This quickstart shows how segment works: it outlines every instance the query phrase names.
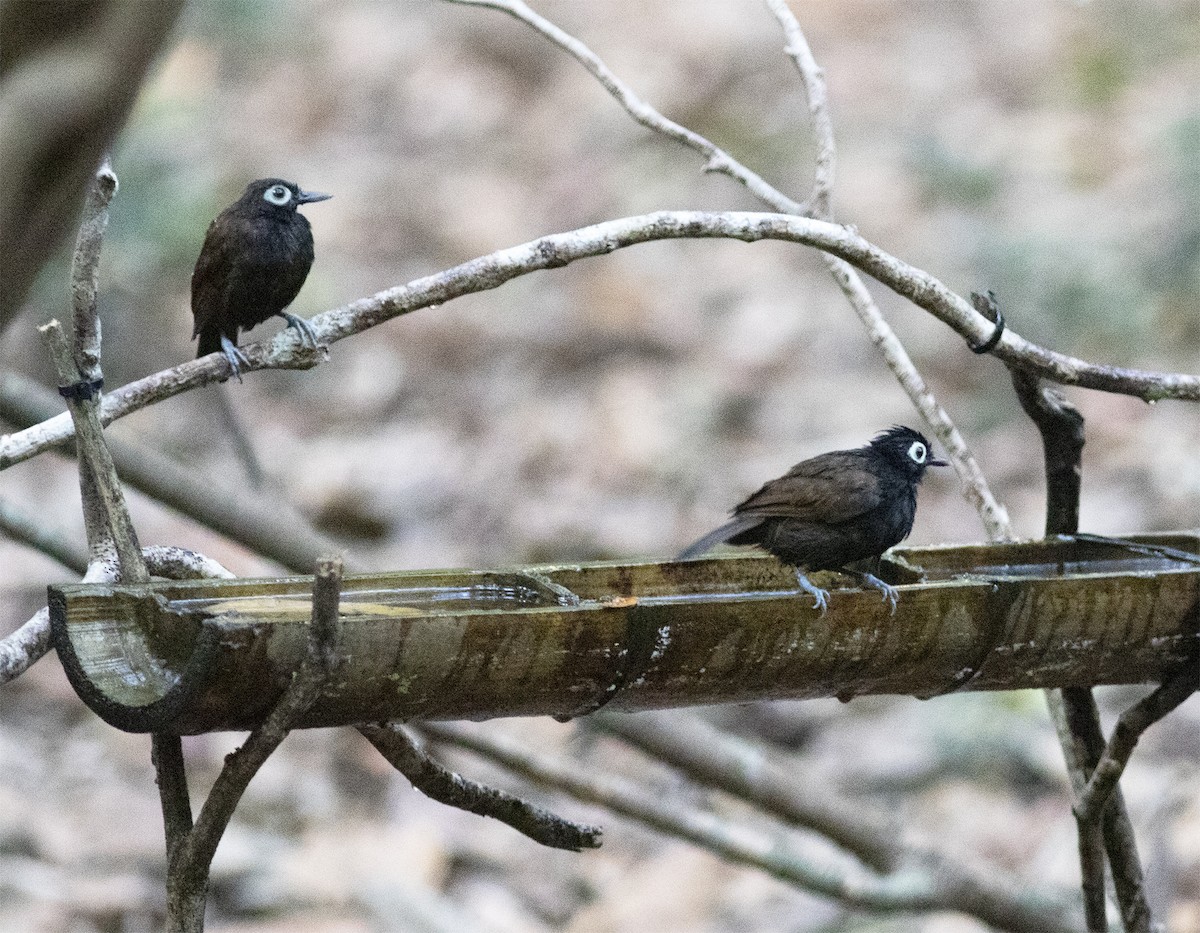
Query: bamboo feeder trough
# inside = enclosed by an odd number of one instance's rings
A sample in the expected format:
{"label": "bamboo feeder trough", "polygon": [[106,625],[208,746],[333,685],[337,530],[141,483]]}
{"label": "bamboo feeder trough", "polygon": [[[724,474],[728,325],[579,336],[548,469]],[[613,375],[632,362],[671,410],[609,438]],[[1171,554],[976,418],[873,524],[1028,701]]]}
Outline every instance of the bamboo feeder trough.
{"label": "bamboo feeder trough", "polygon": [[[340,605],[339,666],[299,726],[316,727],[396,720],[585,714],[603,705],[626,711],[704,704],[871,694],[935,695],[956,690],[994,690],[1160,682],[1187,664],[1200,669],[1200,531],[1138,537],[1136,544],[1062,538],[1027,543],[895,549],[884,558],[878,575],[900,588],[894,616],[875,590],[839,588],[850,578],[814,573],[816,584],[832,588],[828,613],[821,616],[787,570],[771,557],[738,555],[686,562],[599,563],[494,571],[448,570],[346,576]],[[312,577],[153,583],[141,586],[82,584],[49,588],[55,643],[73,685],[87,704],[112,725],[127,730],[186,734],[254,728],[265,717],[305,655]]]}

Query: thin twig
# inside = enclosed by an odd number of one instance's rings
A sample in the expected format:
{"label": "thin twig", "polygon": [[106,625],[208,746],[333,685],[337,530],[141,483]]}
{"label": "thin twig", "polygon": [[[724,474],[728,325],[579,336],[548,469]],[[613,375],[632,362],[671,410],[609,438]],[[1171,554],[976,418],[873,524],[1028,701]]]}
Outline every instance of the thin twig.
{"label": "thin twig", "polygon": [[118,183],[106,158],[95,174],[86,202],[72,263],[73,336],[70,342],[56,319],[38,328],[47,342],[75,430],[82,504],[91,561],[111,562],[115,552],[119,579],[128,584],[150,580],[105,438],[99,415],[98,393],[103,384],[101,365],[101,329],[96,306],[100,254],[109,204]]}
{"label": "thin twig", "polygon": [[[716,150],[727,175],[741,182],[764,203],[783,214],[807,214],[828,222],[836,164],[836,150],[824,80],[795,18],[782,0],[767,0],[787,37],[787,50],[799,70],[807,96],[818,150],[813,193],[807,206],[802,207],[699,134],[678,126],[637,96],[630,87],[619,80],[589,48],[517,0],[449,0],[453,2],[484,6],[506,12],[545,36],[575,57],[638,122],[669,137],[710,159]],[[860,319],[869,336],[934,434],[942,443],[961,480],[967,500],[976,508],[990,540],[1008,540],[1013,536],[1006,510],[997,502],[979,466],[946,411],[940,406],[853,267],[841,259],[824,253],[826,267]]]}
{"label": "thin twig", "polygon": [[878,871],[890,871],[901,862],[903,846],[897,821],[828,790],[819,775],[806,773],[794,758],[785,762],[758,743],[748,742],[720,730],[698,716],[687,712],[622,714],[602,712],[580,719],[580,726],[617,737],[679,770],[693,780],[746,800],[789,822],[821,834]]}
{"label": "thin twig", "polygon": [[163,813],[168,872],[169,877],[177,871],[180,850],[193,828],[193,817],[180,736],[166,733],[156,733],[152,735],[151,757],[159,790],[160,802]]}
{"label": "thin twig", "polygon": [[541,845],[575,852],[600,846],[601,828],[569,821],[511,794],[465,778],[435,761],[415,741],[400,724],[359,726],[359,731],[391,765],[403,774],[417,790],[436,801],[464,811],[499,820]]}
{"label": "thin twig", "polygon": [[[1126,930],[1149,933],[1151,916],[1133,830],[1119,787],[1112,788],[1108,804],[1097,819],[1076,818],[1081,869],[1081,885],[1089,931],[1107,931],[1104,861],[1100,856],[1101,848],[1107,856]],[[1047,482],[1046,535],[1074,534],[1078,529],[1082,452],[1085,440],[1083,415],[1058,391],[1042,385],[1039,378],[1011,366],[1014,387],[1022,406],[1041,433]],[[1064,754],[1076,799],[1081,795],[1105,748],[1097,707],[1089,688],[1069,688],[1058,691],[1047,691],[1047,701]]]}
{"label": "thin twig", "polygon": [[216,406],[223,426],[232,445],[235,456],[240,463],[251,486],[258,492],[266,486],[267,476],[244,422],[233,401],[230,385],[219,385],[215,391]]}
{"label": "thin twig", "polygon": [[976,510],[989,540],[996,542],[1012,540],[1014,536],[1007,510],[996,499],[978,463],[958,428],[930,390],[899,338],[885,320],[862,279],[849,264],[825,253],[823,259],[832,276],[842,290],[866,329],[869,338],[881,351],[889,367],[945,450],[960,479],[966,499]]}
{"label": "thin twig", "polygon": [[[1088,705],[1095,705],[1089,690],[1075,689],[1045,691],[1049,710],[1057,732],[1075,797],[1081,793],[1094,762],[1088,754],[1089,737],[1094,732],[1102,746],[1098,723],[1093,727],[1087,712]],[[1090,824],[1076,818],[1076,824],[1081,875],[1081,885],[1088,933],[1103,933],[1108,929],[1105,894],[1105,869],[1103,853],[1103,837],[1100,823]]]}
{"label": "thin twig", "polygon": [[784,213],[807,216],[806,206],[785,197],[754,172],[734,159],[725,151],[702,136],[666,118],[639,98],[633,90],[610,70],[604,62],[583,43],[536,13],[520,0],[447,0],[460,5],[491,8],[508,14],[527,24],[570,54],[586,68],[638,123],[652,130],[663,134],[702,154],[707,159],[703,171],[724,174],[738,181],[759,197]]}
{"label": "thin twig", "polygon": [[[1120,787],[1113,787],[1105,807],[1101,808],[1099,820],[1086,821],[1076,816],[1081,860],[1082,882],[1090,932],[1107,930],[1106,922],[1102,921],[1104,885],[1103,862],[1096,859],[1097,840],[1102,839],[1126,933],[1151,933],[1153,922],[1133,828]],[[1046,691],[1051,713],[1066,758],[1075,799],[1082,795],[1106,748],[1092,691],[1087,688],[1067,688],[1057,691]]]}
{"label": "thin twig", "polygon": [[794,62],[806,92],[813,132],[817,145],[813,190],[808,202],[813,206],[813,216],[825,219],[832,219],[832,199],[836,169],[836,146],[823,71],[815,60],[802,29],[784,0],[765,0],[767,6],[780,24],[786,39],[785,52]]}
{"label": "thin twig", "polygon": [[1195,665],[1190,665],[1121,715],[1089,780],[1078,796],[1075,808],[1076,817],[1084,822],[1096,822],[1115,789],[1141,735],[1149,727],[1172,711],[1199,689],[1200,671]]}
{"label": "thin twig", "polygon": [[[673,837],[683,839],[733,862],[758,868],[798,888],[831,897],[853,907],[877,911],[960,909],[945,899],[932,872],[915,868],[884,877],[854,866],[819,862],[798,846],[790,834],[732,819],[661,794],[656,794],[629,781],[581,769],[577,762],[564,762],[529,750],[493,730],[484,731],[443,723],[423,723],[420,730],[438,741],[451,743],[482,756],[531,781],[565,791],[578,799],[596,804]],[[1004,926],[1008,929],[1042,933],[1074,930],[1050,912],[1035,926]]]}
{"label": "thin twig", "polygon": [[[1005,541],[1014,538],[1008,513],[995,497],[978,463],[955,424],[929,388],[903,344],[885,319],[862,279],[848,262],[824,253],[823,261],[897,379],[934,434],[941,442],[962,483],[965,497],[976,509],[990,541]],[[798,71],[808,102],[817,149],[813,193],[809,201],[814,205],[814,217],[833,221],[832,199],[836,165],[836,147],[824,73],[815,60],[802,29],[784,0],[766,0],[767,5],[780,24],[786,39],[785,53],[791,57]]]}
{"label": "thin twig", "polygon": [[1043,933],[1050,929],[1074,929],[1075,906],[1063,897],[1038,891],[990,866],[974,865],[960,853],[912,835],[892,816],[829,789],[825,778],[805,770],[804,764],[722,731],[691,712],[676,711],[669,713],[614,714],[602,712],[579,721],[583,725],[617,737],[686,774],[691,779],[747,801],[788,822],[812,830],[846,849],[878,872],[902,873],[912,868],[930,873],[944,902],[998,928]]}

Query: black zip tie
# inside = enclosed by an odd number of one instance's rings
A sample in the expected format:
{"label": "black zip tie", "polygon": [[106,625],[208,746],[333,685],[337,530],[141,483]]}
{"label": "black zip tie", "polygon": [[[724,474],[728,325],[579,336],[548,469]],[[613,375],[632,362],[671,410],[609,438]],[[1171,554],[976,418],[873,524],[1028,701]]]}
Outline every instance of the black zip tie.
{"label": "black zip tie", "polygon": [[99,395],[105,381],[101,377],[91,381],[83,380],[73,384],[58,387],[57,392],[65,399],[79,402],[91,400]]}
{"label": "black zip tie", "polygon": [[977,344],[969,340],[967,342],[969,348],[973,353],[981,355],[991,352],[998,344],[1004,332],[1006,325],[1005,319],[999,308],[995,292],[989,289],[986,293],[972,292],[971,298],[974,308],[980,313],[995,324],[993,332],[986,341]]}

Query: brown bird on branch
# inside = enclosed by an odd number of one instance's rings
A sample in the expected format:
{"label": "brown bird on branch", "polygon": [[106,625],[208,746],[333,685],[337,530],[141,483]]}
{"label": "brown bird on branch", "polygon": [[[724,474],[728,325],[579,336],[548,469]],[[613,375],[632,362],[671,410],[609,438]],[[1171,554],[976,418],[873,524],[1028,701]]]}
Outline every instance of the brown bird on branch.
{"label": "brown bird on branch", "polygon": [[795,465],[786,475],[771,481],[734,508],[732,520],[694,543],[679,555],[679,560],[697,557],[719,543],[760,546],[794,569],[800,588],[814,597],[815,605],[824,615],[829,594],[808,581],[804,571],[837,570],[857,577],[864,583],[880,590],[895,612],[898,591],[872,574],[846,570],[846,564],[879,556],[909,535],[915,518],[917,489],[928,466],[944,466],[947,462],[931,457],[929,442],[921,433],[898,425],[879,434],[864,447],[825,453]]}
{"label": "brown bird on branch", "polygon": [[298,185],[275,177],[251,181],[238,201],[220,213],[210,225],[191,278],[191,304],[195,323],[192,338],[199,337],[198,358],[221,350],[239,382],[241,367],[249,362],[237,345],[239,330],[249,330],[273,316],[282,316],[314,350],[318,344],[309,323],[285,310],[300,291],[314,260],[314,244],[309,221],[297,211],[300,205],[329,199],[332,195],[302,191]]}

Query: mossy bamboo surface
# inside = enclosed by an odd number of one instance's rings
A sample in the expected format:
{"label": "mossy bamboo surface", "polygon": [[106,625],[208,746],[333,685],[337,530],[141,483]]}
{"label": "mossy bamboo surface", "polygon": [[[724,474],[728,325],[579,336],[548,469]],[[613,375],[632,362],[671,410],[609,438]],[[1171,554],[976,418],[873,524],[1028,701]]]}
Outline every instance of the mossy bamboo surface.
{"label": "mossy bamboo surface", "polygon": [[[1200,533],[1181,533],[1144,539],[1186,552],[1176,558],[1107,544],[1067,541],[897,549],[884,560],[880,573],[901,590],[895,616],[874,590],[839,588],[848,578],[816,573],[818,585],[833,587],[828,614],[820,616],[788,570],[770,557],[737,555],[696,561],[559,565],[501,571],[450,570],[347,576],[340,612],[340,666],[300,726],[311,727],[394,720],[585,714],[601,705],[628,711],[726,702],[891,693],[930,696],[955,690],[1042,688],[1160,681],[1182,665],[1197,664],[1200,624]],[[311,577],[156,583],[144,586],[79,585],[51,587],[50,600],[56,643],[71,681],[84,700],[111,724],[132,731],[200,732],[252,728],[266,715],[304,656],[311,605]]]}

